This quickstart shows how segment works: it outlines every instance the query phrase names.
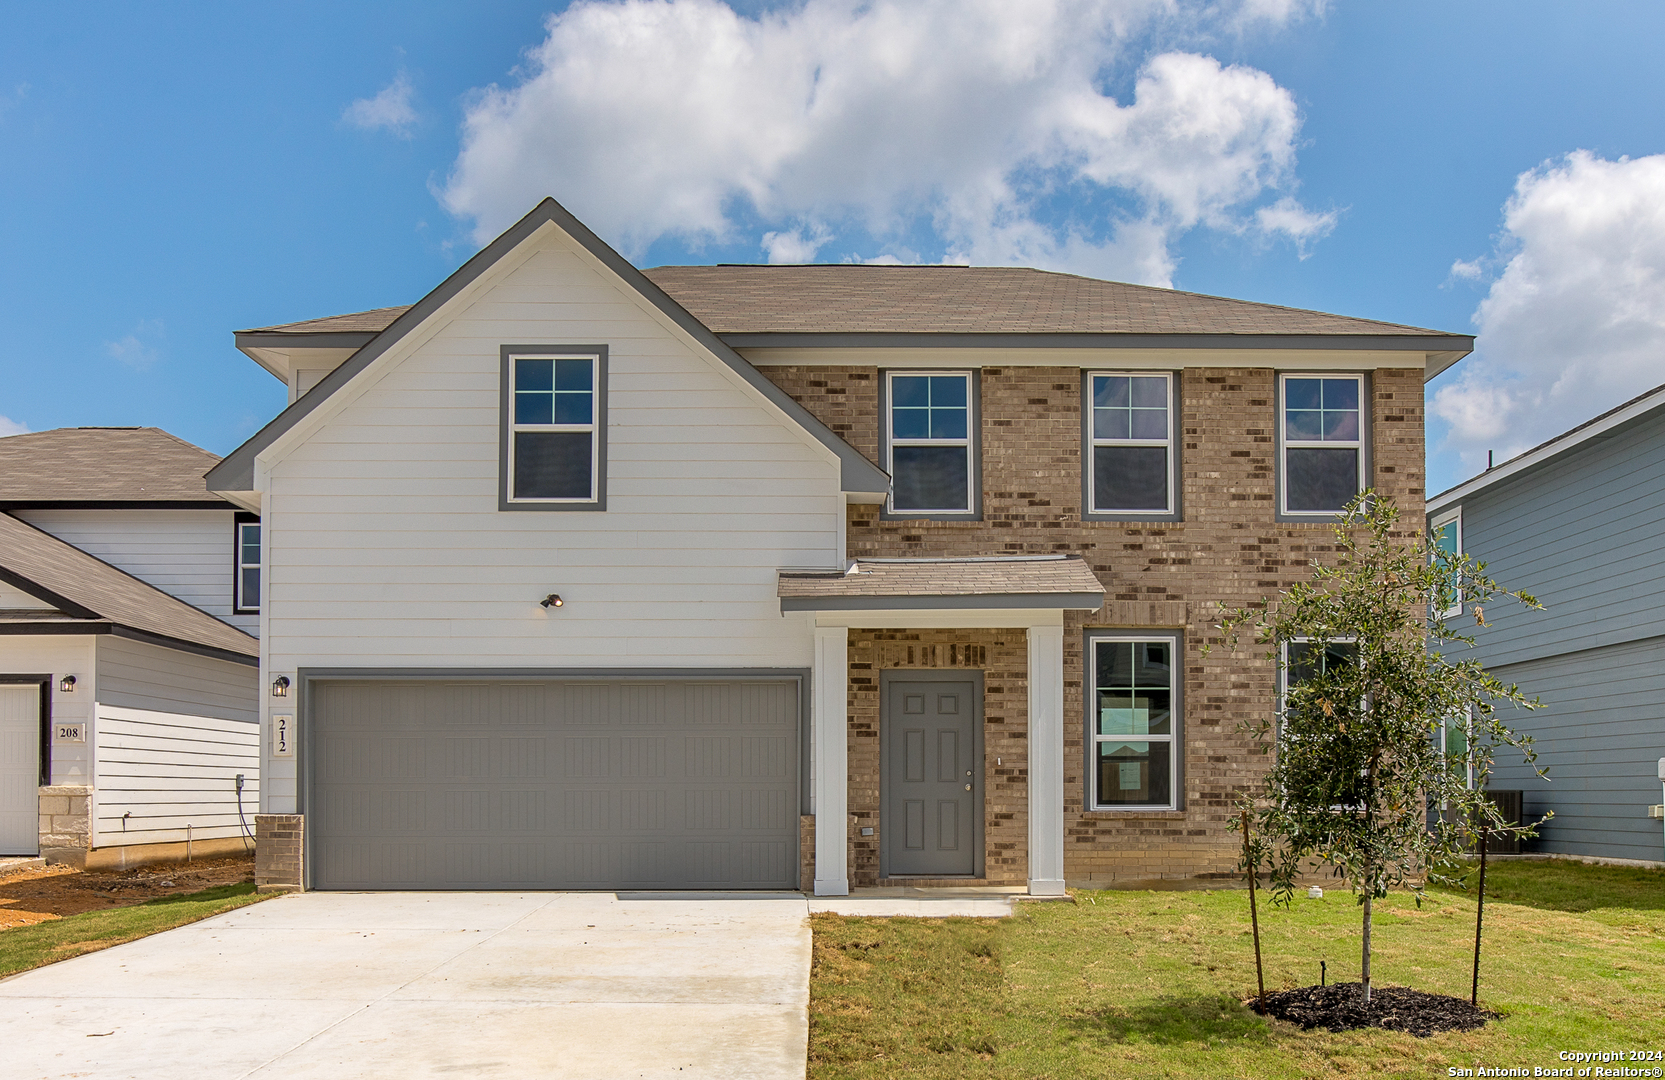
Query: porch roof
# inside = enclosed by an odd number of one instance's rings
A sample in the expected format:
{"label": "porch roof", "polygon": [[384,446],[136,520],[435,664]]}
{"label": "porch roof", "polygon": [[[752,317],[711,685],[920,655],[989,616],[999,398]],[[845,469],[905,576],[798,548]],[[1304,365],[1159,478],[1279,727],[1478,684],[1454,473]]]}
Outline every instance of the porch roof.
{"label": "porch roof", "polygon": [[1085,561],[1078,555],[1027,555],[947,558],[864,558],[853,561],[844,572],[787,570],[779,572],[777,593],[783,611],[841,611],[889,609],[937,610],[1007,608],[1095,610],[1104,604],[1104,588]]}

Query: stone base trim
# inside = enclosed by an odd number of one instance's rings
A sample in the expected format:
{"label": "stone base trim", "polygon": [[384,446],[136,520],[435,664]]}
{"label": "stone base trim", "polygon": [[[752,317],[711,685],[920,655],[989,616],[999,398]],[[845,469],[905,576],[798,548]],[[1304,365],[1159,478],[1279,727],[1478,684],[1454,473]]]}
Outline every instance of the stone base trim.
{"label": "stone base trim", "polygon": [[48,864],[67,864],[85,870],[91,835],[90,806],[93,787],[80,785],[51,785],[38,787],[39,851]]}
{"label": "stone base trim", "polygon": [[304,814],[256,814],[256,828],[255,880],[258,893],[302,891],[304,887],[302,874],[304,847]]}

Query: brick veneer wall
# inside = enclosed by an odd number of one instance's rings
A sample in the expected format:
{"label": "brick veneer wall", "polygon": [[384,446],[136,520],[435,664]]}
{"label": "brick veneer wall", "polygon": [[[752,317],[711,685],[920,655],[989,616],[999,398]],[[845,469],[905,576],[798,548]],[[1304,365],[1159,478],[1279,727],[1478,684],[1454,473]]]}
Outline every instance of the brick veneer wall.
{"label": "brick veneer wall", "polygon": [[302,887],[305,833],[304,814],[256,814],[255,879],[258,893],[300,891]]}
{"label": "brick veneer wall", "polygon": [[[1081,521],[1080,368],[985,368],[981,370],[983,517],[982,522],[884,521],[872,504],[849,507],[848,544],[852,557],[1072,553],[1084,556],[1106,586],[1107,605],[1096,613],[1070,613],[1065,629],[1066,875],[1071,882],[1119,882],[1228,873],[1237,849],[1225,825],[1237,796],[1265,767],[1238,722],[1267,715],[1275,706],[1275,667],[1255,650],[1200,652],[1205,643],[1218,643],[1218,605],[1246,605],[1308,576],[1308,562],[1334,553],[1330,525],[1276,521],[1276,374],[1272,368],[1188,368],[1180,375],[1183,521],[1163,524]],[[1182,629],[1185,637],[1184,810],[1159,813],[1087,812],[1084,805],[1085,723],[1083,630],[1097,627]],[[1372,483],[1403,509],[1405,534],[1422,528],[1424,489],[1423,389],[1421,369],[1382,369],[1370,373]],[[760,370],[865,453],[876,457],[878,442],[878,368],[764,365]],[[877,744],[876,707],[858,713],[856,684],[862,644],[876,649],[881,635],[852,632],[851,814],[877,813],[876,763],[869,782],[856,763]],[[1024,847],[1022,787],[1013,781],[1008,832],[1020,853]],[[914,634],[920,641],[980,641],[987,630]],[[858,882],[876,860],[857,838],[852,870]],[[1020,882],[1024,875],[996,862],[991,841],[989,873]],[[990,669],[988,684],[1016,685],[1016,680]],[[1020,694],[1008,715],[1021,715],[1026,697]]]}

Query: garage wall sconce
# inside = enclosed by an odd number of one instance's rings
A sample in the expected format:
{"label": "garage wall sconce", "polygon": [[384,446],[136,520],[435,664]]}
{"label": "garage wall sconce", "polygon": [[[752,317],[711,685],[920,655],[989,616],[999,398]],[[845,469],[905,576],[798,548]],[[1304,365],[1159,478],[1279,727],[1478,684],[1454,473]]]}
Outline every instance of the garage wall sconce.
{"label": "garage wall sconce", "polygon": [[279,676],[273,681],[271,692],[273,697],[283,698],[288,696],[290,681],[287,676]]}
{"label": "garage wall sconce", "polygon": [[73,692],[77,681],[75,675],[66,675],[59,681],[59,689],[61,693],[68,694]]}
{"label": "garage wall sconce", "polygon": [[546,609],[553,608],[559,608],[564,606],[564,601],[559,594],[552,593],[539,601],[540,605]]}

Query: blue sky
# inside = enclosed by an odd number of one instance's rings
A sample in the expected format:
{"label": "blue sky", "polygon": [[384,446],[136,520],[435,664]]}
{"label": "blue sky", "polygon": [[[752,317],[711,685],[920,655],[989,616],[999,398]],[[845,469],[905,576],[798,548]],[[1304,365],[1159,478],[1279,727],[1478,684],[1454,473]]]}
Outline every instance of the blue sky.
{"label": "blue sky", "polygon": [[1033,6],[938,0],[738,5],[738,16],[707,0],[579,8],[483,0],[466,5],[382,4],[8,6],[0,21],[0,429],[151,423],[224,454],[283,406],[282,386],[232,348],[232,330],[415,300],[542,193],[554,194],[639,264],[787,259],[1021,262],[1481,335],[1480,353],[1431,385],[1431,490],[1469,476],[1489,449],[1509,454],[1665,379],[1665,157],[1665,75],[1652,52],[1665,36],[1665,7],[1656,4],[1184,2],[1034,0]]}

